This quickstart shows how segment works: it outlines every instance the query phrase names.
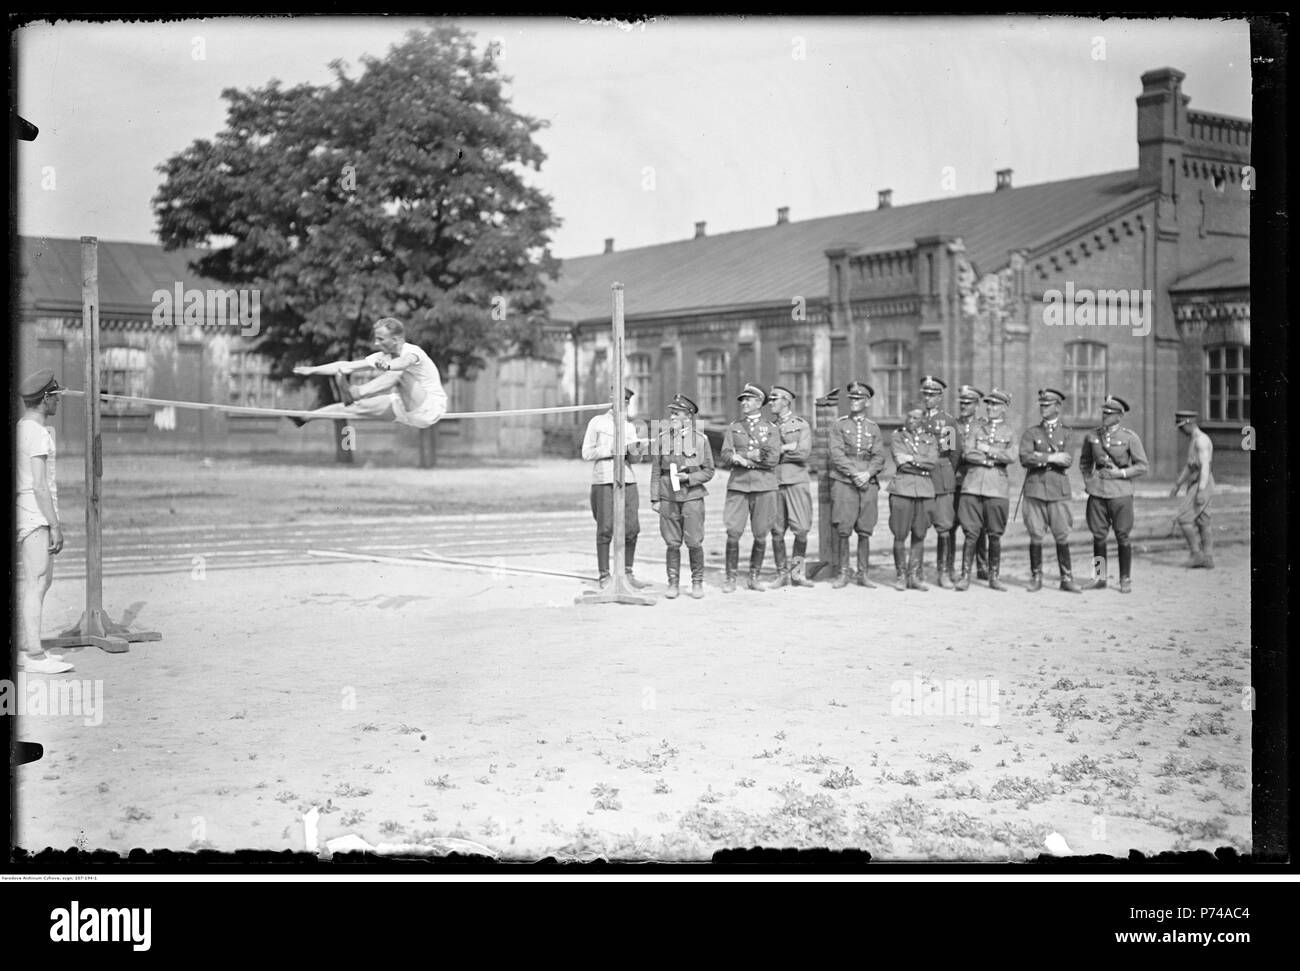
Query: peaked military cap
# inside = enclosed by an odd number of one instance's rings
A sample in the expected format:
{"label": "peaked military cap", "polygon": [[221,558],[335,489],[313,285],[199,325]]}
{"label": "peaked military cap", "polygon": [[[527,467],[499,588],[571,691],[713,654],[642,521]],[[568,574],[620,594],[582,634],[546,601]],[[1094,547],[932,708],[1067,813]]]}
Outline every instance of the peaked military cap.
{"label": "peaked military cap", "polygon": [[1038,389],[1038,404],[1063,403],[1066,399],[1066,395],[1058,390],[1050,388]]}
{"label": "peaked military cap", "polygon": [[957,398],[961,401],[978,401],[982,399],[984,395],[980,390],[970,385],[962,385],[959,389]]}
{"label": "peaked military cap", "polygon": [[767,400],[767,394],[759,387],[751,383],[746,382],[741,393],[737,396],[737,400],[742,400],[748,397],[755,397],[764,402]]}
{"label": "peaked military cap", "polygon": [[858,381],[852,381],[847,386],[847,396],[851,399],[869,399],[874,397],[874,389],[864,382]]}
{"label": "peaked military cap", "polygon": [[789,389],[783,386],[777,385],[773,385],[767,396],[767,401],[772,401],[778,393],[783,394],[792,402],[795,401],[797,396]]}
{"label": "peaked military cap", "polygon": [[679,411],[690,415],[694,415],[698,413],[698,406],[689,398],[681,394],[676,394],[668,406],[668,411]]}
{"label": "peaked military cap", "polygon": [[18,390],[21,397],[27,398],[55,391],[62,390],[55,377],[52,369],[44,368],[33,373],[23,380],[19,386]]}
{"label": "peaked military cap", "polygon": [[1103,402],[1101,410],[1105,413],[1115,413],[1124,414],[1130,411],[1131,409],[1127,402],[1123,399],[1113,395],[1108,395]]}
{"label": "peaked military cap", "polygon": [[1188,410],[1179,410],[1175,412],[1176,425],[1180,427],[1191,421],[1199,419],[1199,412]]}
{"label": "peaked military cap", "polygon": [[989,392],[983,396],[982,400],[988,404],[993,404],[1010,405],[1013,396],[1007,391],[995,387]]}
{"label": "peaked military cap", "polygon": [[922,378],[920,387],[922,392],[942,392],[946,390],[947,386],[946,382],[939,378],[931,375],[927,375]]}

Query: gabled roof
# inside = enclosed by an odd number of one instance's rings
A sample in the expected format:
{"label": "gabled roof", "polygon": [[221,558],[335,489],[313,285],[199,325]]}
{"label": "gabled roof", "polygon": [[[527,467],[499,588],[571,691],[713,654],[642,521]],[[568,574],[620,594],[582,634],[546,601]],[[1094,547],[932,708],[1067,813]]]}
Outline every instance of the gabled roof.
{"label": "gabled roof", "polygon": [[562,261],[559,280],[550,285],[552,320],[571,322],[609,317],[611,282],[624,283],[627,317],[742,305],[788,304],[795,294],[812,300],[828,296],[828,269],[825,249],[842,244],[853,250],[910,243],[919,237],[943,234],[962,237],[968,257],[981,274],[1005,267],[1010,252],[1056,237],[1063,228],[1133,205],[1150,195],[1154,189],[1139,182],[1137,169],[1112,173],[750,229]]}
{"label": "gabled roof", "polygon": [[1216,261],[1179,279],[1169,288],[1171,293],[1179,293],[1225,289],[1248,289],[1250,285],[1250,270],[1249,261],[1230,256]]}
{"label": "gabled roof", "polygon": [[[223,285],[190,271],[186,263],[202,254],[196,249],[165,250],[158,244],[100,240],[97,248],[98,274],[101,313],[151,313],[153,308],[152,294],[159,288],[169,288],[179,281],[188,289],[225,289]],[[50,311],[79,311],[81,304],[81,251],[79,239],[44,237],[19,237],[19,256],[22,305]]]}

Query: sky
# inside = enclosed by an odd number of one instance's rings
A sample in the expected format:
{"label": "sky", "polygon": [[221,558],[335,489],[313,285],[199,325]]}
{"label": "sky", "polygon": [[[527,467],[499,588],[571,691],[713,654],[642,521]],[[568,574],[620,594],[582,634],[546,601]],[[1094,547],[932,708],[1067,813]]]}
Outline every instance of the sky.
{"label": "sky", "polygon": [[[1183,70],[1190,109],[1251,117],[1251,63],[1248,24],[1230,20],[1143,20],[956,16],[899,18],[664,18],[638,25],[556,19],[456,20],[485,44],[496,41],[514,109],[550,123],[535,137],[548,159],[529,180],[551,196],[562,225],[553,235],[552,251],[562,258],[600,252],[609,236],[619,250],[688,238],[703,220],[710,235],[774,223],[777,207],[789,207],[791,221],[876,208],[878,189],[893,189],[893,205],[993,190],[997,169],[1011,168],[1017,186],[1137,167],[1136,100],[1144,71],[1167,66]],[[361,55],[381,56],[408,31],[433,21],[374,17],[33,24],[16,32],[19,113],[41,130],[36,142],[20,142],[19,233],[156,243],[151,201],[160,181],[155,167],[199,138],[211,138],[225,126],[224,88],[248,89],[278,78],[287,85],[330,81],[329,62],[342,58],[356,74]]]}

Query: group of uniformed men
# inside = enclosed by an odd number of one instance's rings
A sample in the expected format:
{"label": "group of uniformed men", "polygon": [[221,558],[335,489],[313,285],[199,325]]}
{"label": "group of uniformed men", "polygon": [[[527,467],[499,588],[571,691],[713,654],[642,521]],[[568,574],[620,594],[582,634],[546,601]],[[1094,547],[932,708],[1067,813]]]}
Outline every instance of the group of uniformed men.
{"label": "group of uniformed men", "polygon": [[[896,468],[888,489],[896,590],[929,590],[923,578],[925,535],[932,526],[937,537],[936,580],[939,587],[968,591],[972,577],[1001,592],[1001,542],[1011,510],[1008,467],[1017,461],[1024,467],[1023,522],[1029,535],[1030,593],[1043,587],[1043,546],[1049,532],[1054,542],[1060,589],[1072,593],[1108,586],[1107,537],[1116,534],[1120,593],[1131,593],[1134,481],[1150,470],[1139,435],[1119,423],[1131,407],[1120,397],[1108,394],[1101,407],[1101,425],[1085,434],[1078,460],[1088,496],[1086,518],[1093,540],[1093,577],[1083,588],[1076,582],[1069,548],[1072,446],[1060,412],[1067,395],[1048,387],[1037,392],[1040,420],[1017,437],[1005,420],[1012,395],[995,387],[986,394],[968,384],[959,387],[957,417],[943,410],[946,382],[927,375],[920,384],[920,400],[907,407],[904,424],[887,438],[866,412],[875,390],[860,380],[846,386],[850,413],[837,419],[828,433],[831,521],[841,541],[835,589],[854,583],[869,588],[870,539],[878,520],[879,474],[886,469],[886,447]],[[748,382],[738,397],[742,416],[725,428],[721,459],[730,470],[724,513],[726,536],[724,593],[736,591],[740,568],[740,539],[748,523],[752,536],[745,588],[764,591],[759,578],[770,534],[779,586],[809,587],[804,564],[813,508],[808,463],[814,449],[812,424],[792,412],[797,395],[779,384],[766,391]],[[679,393],[668,406],[668,422],[647,440],[639,440],[631,421],[626,425],[625,572],[630,586],[647,586],[633,576],[639,498],[633,457],[650,454],[650,497],[665,544],[669,600],[679,596],[683,540],[688,550],[692,597],[703,597],[705,494],[715,471],[711,445],[695,424],[697,404]],[[1198,427],[1195,413],[1179,411],[1175,420],[1191,440],[1187,465],[1171,495],[1187,484],[1188,496],[1175,520],[1189,541],[1192,567],[1213,567],[1208,505],[1213,489],[1210,441]],[[594,463],[591,506],[597,525],[597,552],[601,587],[610,583],[609,548],[613,523],[613,409],[590,421],[582,457]],[[960,571],[955,570],[958,528],[963,537]],[[849,548],[854,533],[858,536],[855,572]],[[787,558],[785,533],[793,532],[793,546]],[[822,401],[837,404],[838,388]]]}

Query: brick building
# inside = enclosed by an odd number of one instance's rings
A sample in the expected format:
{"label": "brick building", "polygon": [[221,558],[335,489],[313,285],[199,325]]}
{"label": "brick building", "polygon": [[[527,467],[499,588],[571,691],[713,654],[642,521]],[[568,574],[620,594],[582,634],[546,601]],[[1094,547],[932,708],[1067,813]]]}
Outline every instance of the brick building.
{"label": "brick building", "polygon": [[698,400],[705,423],[715,426],[736,413],[735,396],[745,381],[786,384],[798,393],[802,412],[812,418],[812,398],[858,377],[874,385],[873,417],[885,427],[896,427],[923,374],[1013,392],[1013,422],[1035,417],[1033,390],[1050,384],[1070,395],[1065,420],[1079,429],[1095,425],[1105,393],[1125,396],[1135,408],[1129,422],[1146,441],[1157,475],[1174,475],[1186,451],[1171,418],[1176,408],[1197,409],[1219,449],[1216,465],[1222,475],[1249,475],[1248,454],[1241,450],[1241,430],[1249,421],[1249,223],[1251,122],[1189,110],[1181,71],[1165,68],[1143,74],[1137,104],[1137,168],[1032,186],[1013,187],[1011,170],[999,171],[992,192],[893,207],[889,190],[881,190],[876,210],[797,222],[782,208],[772,226],[711,236],[700,222],[692,239],[618,252],[608,239],[603,254],[566,260],[553,292],[552,320],[572,332],[562,367],[566,400],[596,401],[609,394],[609,284],[618,280],[626,287],[627,377],[642,415],[658,415],[678,389]]}

